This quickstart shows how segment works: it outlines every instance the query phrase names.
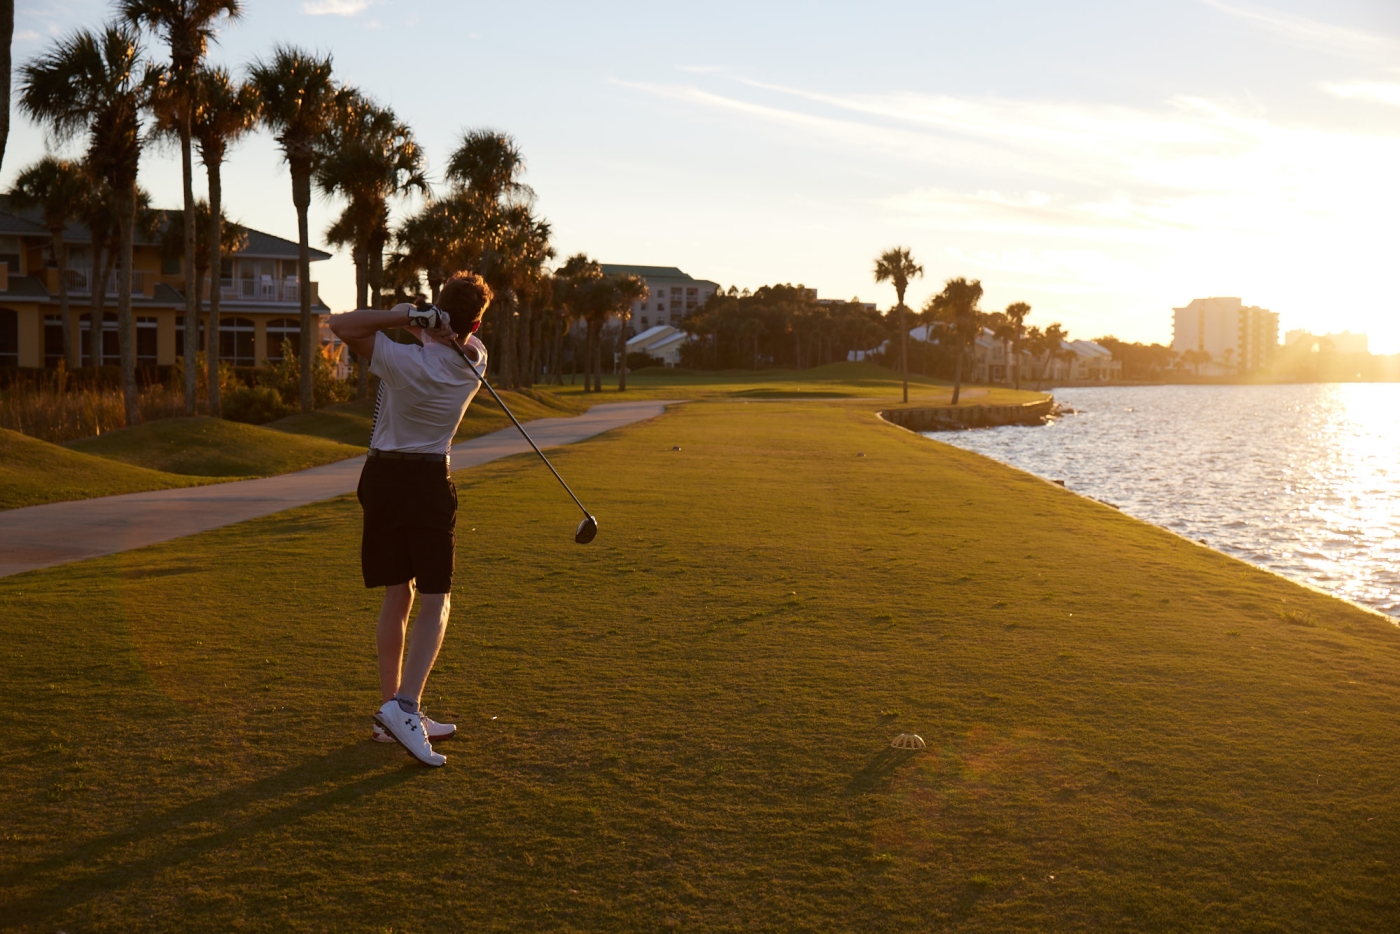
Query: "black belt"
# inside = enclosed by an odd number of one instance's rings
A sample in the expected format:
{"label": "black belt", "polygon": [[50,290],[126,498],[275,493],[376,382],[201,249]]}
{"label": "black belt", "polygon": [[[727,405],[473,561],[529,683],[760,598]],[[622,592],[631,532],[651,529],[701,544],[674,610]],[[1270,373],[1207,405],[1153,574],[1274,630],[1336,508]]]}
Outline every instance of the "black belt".
{"label": "black belt", "polygon": [[384,450],[371,448],[368,452],[368,457],[392,460],[423,461],[445,464],[449,463],[449,456],[445,454],[421,453]]}

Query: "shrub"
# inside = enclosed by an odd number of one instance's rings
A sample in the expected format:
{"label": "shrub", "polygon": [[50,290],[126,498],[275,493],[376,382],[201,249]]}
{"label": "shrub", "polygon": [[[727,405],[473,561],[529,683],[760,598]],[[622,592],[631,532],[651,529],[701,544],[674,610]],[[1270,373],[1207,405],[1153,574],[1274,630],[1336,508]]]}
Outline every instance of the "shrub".
{"label": "shrub", "polygon": [[627,366],[629,370],[637,370],[649,367],[659,367],[664,365],[664,361],[660,358],[653,356],[641,351],[627,353]]}
{"label": "shrub", "polygon": [[[313,379],[313,406],[317,408],[354,398],[355,388],[353,380],[341,380],[335,377],[335,366],[328,354],[328,350],[324,348],[313,357],[312,375]],[[259,385],[275,390],[288,406],[299,406],[300,372],[298,359],[288,344],[283,347],[282,361],[268,365],[259,375]]]}
{"label": "shrub", "polygon": [[225,419],[237,422],[259,425],[290,415],[294,410],[284,402],[277,390],[267,386],[248,387],[240,386],[221,399],[222,414]]}

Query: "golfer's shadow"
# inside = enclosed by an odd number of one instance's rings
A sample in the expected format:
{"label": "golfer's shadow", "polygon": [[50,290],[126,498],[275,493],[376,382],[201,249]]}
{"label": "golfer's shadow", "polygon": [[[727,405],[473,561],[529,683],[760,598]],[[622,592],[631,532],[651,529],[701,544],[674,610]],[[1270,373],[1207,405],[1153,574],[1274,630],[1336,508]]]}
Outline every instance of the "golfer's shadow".
{"label": "golfer's shadow", "polygon": [[844,790],[845,795],[860,795],[878,790],[890,780],[898,770],[918,754],[917,750],[892,748],[887,747],[873,757],[862,770],[854,775]]}
{"label": "golfer's shadow", "polygon": [[[5,924],[33,923],[116,888],[124,888],[168,869],[262,832],[285,827],[300,820],[393,787],[424,773],[415,763],[386,771],[382,747],[367,751],[367,742],[348,745],[283,771],[167,811],[142,817],[132,827],[89,840],[62,853],[0,873],[0,892],[56,874],[59,878],[12,901],[0,902]],[[187,825],[201,827],[212,824],[218,828],[150,849],[150,843]],[[111,855],[126,849],[148,853],[128,861]],[[82,873],[80,868],[101,861],[108,865],[94,873]]]}

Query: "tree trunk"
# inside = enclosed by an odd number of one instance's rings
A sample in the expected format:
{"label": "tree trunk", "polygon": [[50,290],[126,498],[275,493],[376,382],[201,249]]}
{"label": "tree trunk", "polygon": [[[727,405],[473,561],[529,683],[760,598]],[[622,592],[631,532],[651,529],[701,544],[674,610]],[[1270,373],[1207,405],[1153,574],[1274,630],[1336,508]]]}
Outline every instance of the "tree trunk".
{"label": "tree trunk", "polygon": [[89,337],[90,345],[90,358],[95,376],[101,366],[103,342],[103,319],[105,311],[105,281],[110,271],[111,256],[104,246],[99,245],[99,237],[93,236],[93,245],[92,274],[93,280],[90,291],[90,315],[91,325]]}
{"label": "tree trunk", "polygon": [[[191,119],[188,101],[180,102],[181,112],[179,129],[184,207],[183,218],[183,249],[185,294],[185,318],[187,322],[197,321],[200,304],[196,266],[196,227],[191,136]],[[193,415],[195,411],[195,383],[194,362],[187,326],[186,339],[185,415]],[[210,363],[210,383],[211,415],[217,416],[215,401],[217,397],[217,359],[218,355],[217,330],[211,330]]]}
{"label": "tree trunk", "polygon": [[11,76],[12,65],[11,50],[14,22],[14,0],[1,0],[0,5],[0,89],[3,93],[4,106],[0,108],[0,165],[2,165],[8,138],[10,122]]}
{"label": "tree trunk", "polygon": [[132,312],[132,271],[136,192],[134,182],[129,190],[121,193],[117,198],[120,239],[120,267],[118,275],[118,319],[122,392],[127,427],[140,422],[139,401],[135,373],[136,355],[134,322]]}
{"label": "tree trunk", "polygon": [[959,403],[964,352],[962,348],[958,348],[955,361],[954,389],[951,401],[951,405],[955,406]]}
{"label": "tree trunk", "polygon": [[[907,350],[908,330],[905,317],[905,307],[903,301],[903,295],[901,294],[899,303],[898,312],[900,332],[900,348],[901,370],[903,389],[903,403],[907,404],[909,400],[908,384]],[[955,392],[955,404],[956,402],[956,390]]]}
{"label": "tree trunk", "polygon": [[603,361],[601,349],[601,342],[603,323],[600,322],[598,328],[593,344],[593,361],[594,383],[594,392],[598,393],[602,392],[601,378]]}
{"label": "tree trunk", "polygon": [[[360,309],[368,309],[373,307],[370,296],[370,273],[368,267],[368,252],[357,249],[353,258],[355,269],[356,289],[355,308]],[[361,356],[352,352],[356,374],[356,398],[361,400],[367,398],[368,384],[368,371]]]}
{"label": "tree trunk", "polygon": [[[210,351],[208,355],[209,385],[208,391],[209,415],[216,418],[221,417],[221,393],[218,345],[221,309],[220,281],[222,276],[221,165],[216,161],[207,167],[210,217],[207,240],[210,285],[208,303],[208,332],[211,336]],[[197,308],[200,284],[196,278],[195,291]]]}
{"label": "tree trunk", "polygon": [[532,387],[535,380],[535,365],[533,350],[535,343],[533,331],[534,327],[532,300],[527,299],[519,303],[517,355],[519,363],[517,379],[518,387]]}
{"label": "tree trunk", "polygon": [[61,325],[63,336],[63,352],[66,368],[71,372],[80,369],[80,348],[73,327],[74,323],[71,310],[65,273],[67,265],[67,248],[63,236],[63,226],[51,229],[52,242],[55,264],[58,268],[58,290]]}
{"label": "tree trunk", "polygon": [[308,212],[311,198],[311,169],[309,160],[300,159],[291,168],[294,205],[296,209],[298,229],[298,269],[301,341],[299,366],[300,372],[300,411],[309,414],[314,408],[312,354],[319,351],[319,336],[313,324],[310,293]]}
{"label": "tree trunk", "polygon": [[628,370],[627,363],[627,333],[630,314],[624,313],[621,317],[621,324],[619,334],[621,345],[619,356],[620,362],[618,372],[619,376],[618,391],[625,391]]}

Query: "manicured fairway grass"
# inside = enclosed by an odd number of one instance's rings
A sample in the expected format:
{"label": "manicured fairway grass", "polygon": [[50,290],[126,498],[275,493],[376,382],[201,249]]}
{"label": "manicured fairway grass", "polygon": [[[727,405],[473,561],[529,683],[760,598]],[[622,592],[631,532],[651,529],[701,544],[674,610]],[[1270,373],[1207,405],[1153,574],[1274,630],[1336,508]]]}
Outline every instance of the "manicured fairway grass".
{"label": "manicured fairway grass", "polygon": [[193,485],[212,481],[173,475],[78,452],[15,432],[0,428],[0,510],[60,501]]}
{"label": "manicured fairway grass", "polygon": [[[574,546],[572,509],[543,468],[524,457],[460,473],[460,539],[452,626],[425,706],[462,727],[439,771],[367,739],[376,692],[372,634],[377,598],[357,581],[358,507],[349,497],[126,554],[0,580],[0,679],[36,716],[11,716],[0,752],[0,923],[25,931],[503,931],[536,930],[1384,931],[1400,920],[1400,633],[1392,623],[1263,573],[1028,476],[876,421],[867,402],[700,402],[551,455],[603,526],[592,546]],[[887,748],[899,731],[920,732],[929,749],[909,754]]]}
{"label": "manicured fairway grass", "polygon": [[[602,394],[584,395],[581,384],[569,384],[543,387],[566,398],[577,395],[604,401],[629,398],[762,399],[805,398],[809,399],[880,398],[893,405],[902,398],[901,378],[897,372],[869,362],[843,362],[802,370],[768,369],[736,370],[710,372],[679,369],[647,368],[629,374],[627,391],[616,392],[617,377],[605,376]],[[964,383],[959,404],[968,405],[1023,401],[1039,397],[1026,387],[1019,391],[998,387],[978,386]],[[910,374],[910,404],[949,404],[953,389],[950,383]]]}

